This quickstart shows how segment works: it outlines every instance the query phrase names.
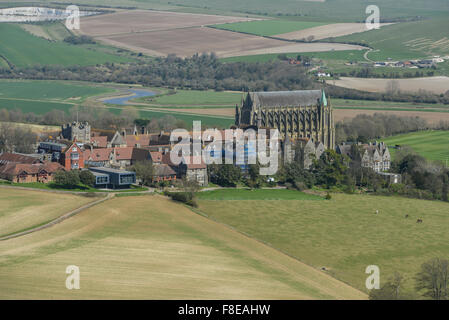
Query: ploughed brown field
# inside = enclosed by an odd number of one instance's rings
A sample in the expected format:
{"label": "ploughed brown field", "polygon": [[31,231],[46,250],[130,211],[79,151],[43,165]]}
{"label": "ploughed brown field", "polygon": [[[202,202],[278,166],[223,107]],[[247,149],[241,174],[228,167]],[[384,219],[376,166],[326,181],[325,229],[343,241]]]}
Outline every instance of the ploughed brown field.
{"label": "ploughed brown field", "polygon": [[175,29],[199,26],[246,21],[258,20],[244,17],[237,17],[197,14],[143,10],[130,10],[90,17],[82,18],[80,26],[83,33],[93,36],[100,36],[141,32],[148,31],[157,31]]}
{"label": "ploughed brown field", "polygon": [[417,92],[420,90],[424,90],[438,94],[444,93],[449,90],[449,77],[441,76],[436,76],[430,77],[404,79],[389,79],[367,78],[343,77],[334,81],[335,85],[358,90],[372,92],[385,92],[393,80],[399,87],[399,90],[406,92]]}
{"label": "ploughed brown field", "polygon": [[107,44],[154,56],[165,56],[169,54],[175,54],[181,57],[187,57],[197,53],[206,53],[215,52],[218,57],[227,57],[274,53],[331,51],[365,49],[359,46],[335,43],[297,43],[288,41],[278,40],[223,30],[219,30],[207,27],[209,25],[254,20],[250,18],[166,12],[162,12],[139,10],[132,10],[81,19],[81,32],[97,39]]}
{"label": "ploughed brown field", "polygon": [[[436,124],[442,121],[449,121],[449,113],[441,112],[408,111],[394,110],[371,110],[349,109],[334,109],[334,118],[335,122],[341,121],[346,118],[351,119],[355,117],[360,114],[372,115],[376,113],[380,113],[384,114],[402,116],[414,117],[418,117],[422,118],[426,120],[432,124]],[[185,113],[189,113],[201,115],[205,115],[222,116],[233,117],[235,114],[235,108],[218,108],[202,109],[198,108],[186,109],[176,109],[174,108],[169,111],[177,111]]]}
{"label": "ploughed brown field", "polygon": [[353,50],[362,49],[362,47],[351,45],[332,43],[296,43],[266,38],[223,30],[214,29],[205,27],[196,27],[181,29],[127,34],[103,37],[99,37],[99,39],[112,45],[157,56],[164,56],[168,54],[175,54],[181,57],[191,56],[196,53],[211,52],[215,52],[218,57],[229,57],[247,55],[275,53],[324,51],[339,50]]}

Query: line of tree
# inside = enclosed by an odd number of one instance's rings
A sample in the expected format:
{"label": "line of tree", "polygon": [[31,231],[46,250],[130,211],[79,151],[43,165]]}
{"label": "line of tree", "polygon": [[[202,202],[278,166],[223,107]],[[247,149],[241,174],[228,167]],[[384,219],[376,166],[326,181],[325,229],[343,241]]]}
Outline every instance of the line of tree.
{"label": "line of tree", "polygon": [[[351,119],[345,119],[337,123],[336,124],[336,140],[337,144],[344,142],[357,142],[357,141],[365,143],[372,140],[397,134],[429,129],[433,127],[424,119],[419,117],[408,117],[378,113],[372,115],[360,114]],[[449,124],[447,123],[441,122],[437,127],[443,129],[449,129]]]}

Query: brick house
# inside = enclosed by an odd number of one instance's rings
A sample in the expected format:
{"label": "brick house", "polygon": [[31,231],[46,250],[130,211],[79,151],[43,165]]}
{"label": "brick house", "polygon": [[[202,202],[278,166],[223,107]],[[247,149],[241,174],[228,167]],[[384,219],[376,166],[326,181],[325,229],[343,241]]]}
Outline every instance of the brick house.
{"label": "brick house", "polygon": [[31,164],[27,163],[17,163],[11,162],[7,164],[0,167],[0,178],[8,180],[17,183],[34,183],[32,182],[48,183],[52,181],[55,173],[60,170],[64,170],[64,167],[58,163],[54,162],[48,162]]}
{"label": "brick house", "polygon": [[177,174],[169,165],[165,164],[158,164],[154,166],[153,182],[172,181],[176,181],[177,179]]}
{"label": "brick house", "polygon": [[67,170],[81,169],[84,168],[84,157],[82,149],[78,146],[76,142],[74,142],[60,154],[60,164]]}
{"label": "brick house", "polygon": [[86,165],[94,167],[124,168],[132,165],[139,161],[150,160],[150,153],[148,150],[144,149],[129,147],[117,147],[113,148],[109,148],[89,149],[85,150],[83,155],[84,159]]}

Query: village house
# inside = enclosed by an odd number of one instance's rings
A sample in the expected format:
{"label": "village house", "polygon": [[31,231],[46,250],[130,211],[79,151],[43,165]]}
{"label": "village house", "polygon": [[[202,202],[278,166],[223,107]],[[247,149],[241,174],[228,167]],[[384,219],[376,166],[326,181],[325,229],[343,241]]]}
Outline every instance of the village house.
{"label": "village house", "polygon": [[84,160],[83,152],[80,146],[75,142],[73,142],[70,146],[63,150],[60,156],[60,164],[67,170],[81,169],[85,167]]}
{"label": "village house", "polygon": [[[388,171],[391,166],[391,156],[388,147],[385,143],[382,142],[378,143],[377,141],[372,143],[366,144],[359,144],[355,145],[347,144],[342,144],[337,147],[336,151],[340,154],[347,156],[353,160],[356,156],[360,159],[360,163],[362,167],[370,168],[377,172],[381,172]],[[354,154],[354,150],[358,150],[358,154]]]}
{"label": "village house", "polygon": [[139,161],[150,160],[150,153],[148,150],[130,147],[114,147],[110,148],[86,149],[83,153],[84,160],[86,165],[94,167],[124,168],[132,165]]}
{"label": "village house", "polygon": [[159,183],[159,182],[168,181],[172,182],[177,180],[177,174],[169,165],[165,164],[159,164],[154,166],[154,170],[153,181]]}
{"label": "village house", "polygon": [[39,160],[41,159],[32,156],[10,153],[4,153],[0,155],[0,178],[3,179],[18,183],[31,183],[35,182],[46,183],[53,181],[54,173],[65,168],[57,163]]}
{"label": "village house", "polygon": [[201,186],[207,186],[208,184],[207,166],[204,162],[201,156],[197,157],[184,157],[181,162],[181,163],[178,167],[178,177],[185,178],[189,181],[195,181]]}

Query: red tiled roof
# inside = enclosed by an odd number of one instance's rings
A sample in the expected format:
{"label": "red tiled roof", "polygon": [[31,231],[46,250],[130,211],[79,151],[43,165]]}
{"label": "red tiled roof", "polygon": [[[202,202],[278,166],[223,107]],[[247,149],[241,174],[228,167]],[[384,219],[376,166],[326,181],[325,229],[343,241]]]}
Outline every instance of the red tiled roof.
{"label": "red tiled roof", "polygon": [[148,150],[130,147],[116,147],[114,148],[100,148],[92,150],[88,149],[84,151],[84,156],[85,160],[100,161],[108,161],[111,155],[115,150],[116,160],[147,160]]}
{"label": "red tiled roof", "polygon": [[0,175],[4,176],[9,175],[16,176],[25,171],[27,174],[36,174],[44,170],[49,173],[53,173],[59,170],[64,169],[64,167],[58,163],[54,162],[43,162],[45,163],[33,164],[10,163],[0,168]]}
{"label": "red tiled roof", "polygon": [[106,136],[96,136],[91,138],[91,142],[97,147],[101,148],[105,148],[107,147],[108,137]]}
{"label": "red tiled roof", "polygon": [[154,167],[154,176],[160,176],[158,177],[165,176],[172,176],[176,175],[176,172],[168,165],[164,164],[160,164],[155,166]]}
{"label": "red tiled roof", "polygon": [[26,164],[40,163],[41,161],[38,159],[34,157],[13,153],[3,153],[1,154],[0,155],[0,165],[10,163],[10,162]]}

